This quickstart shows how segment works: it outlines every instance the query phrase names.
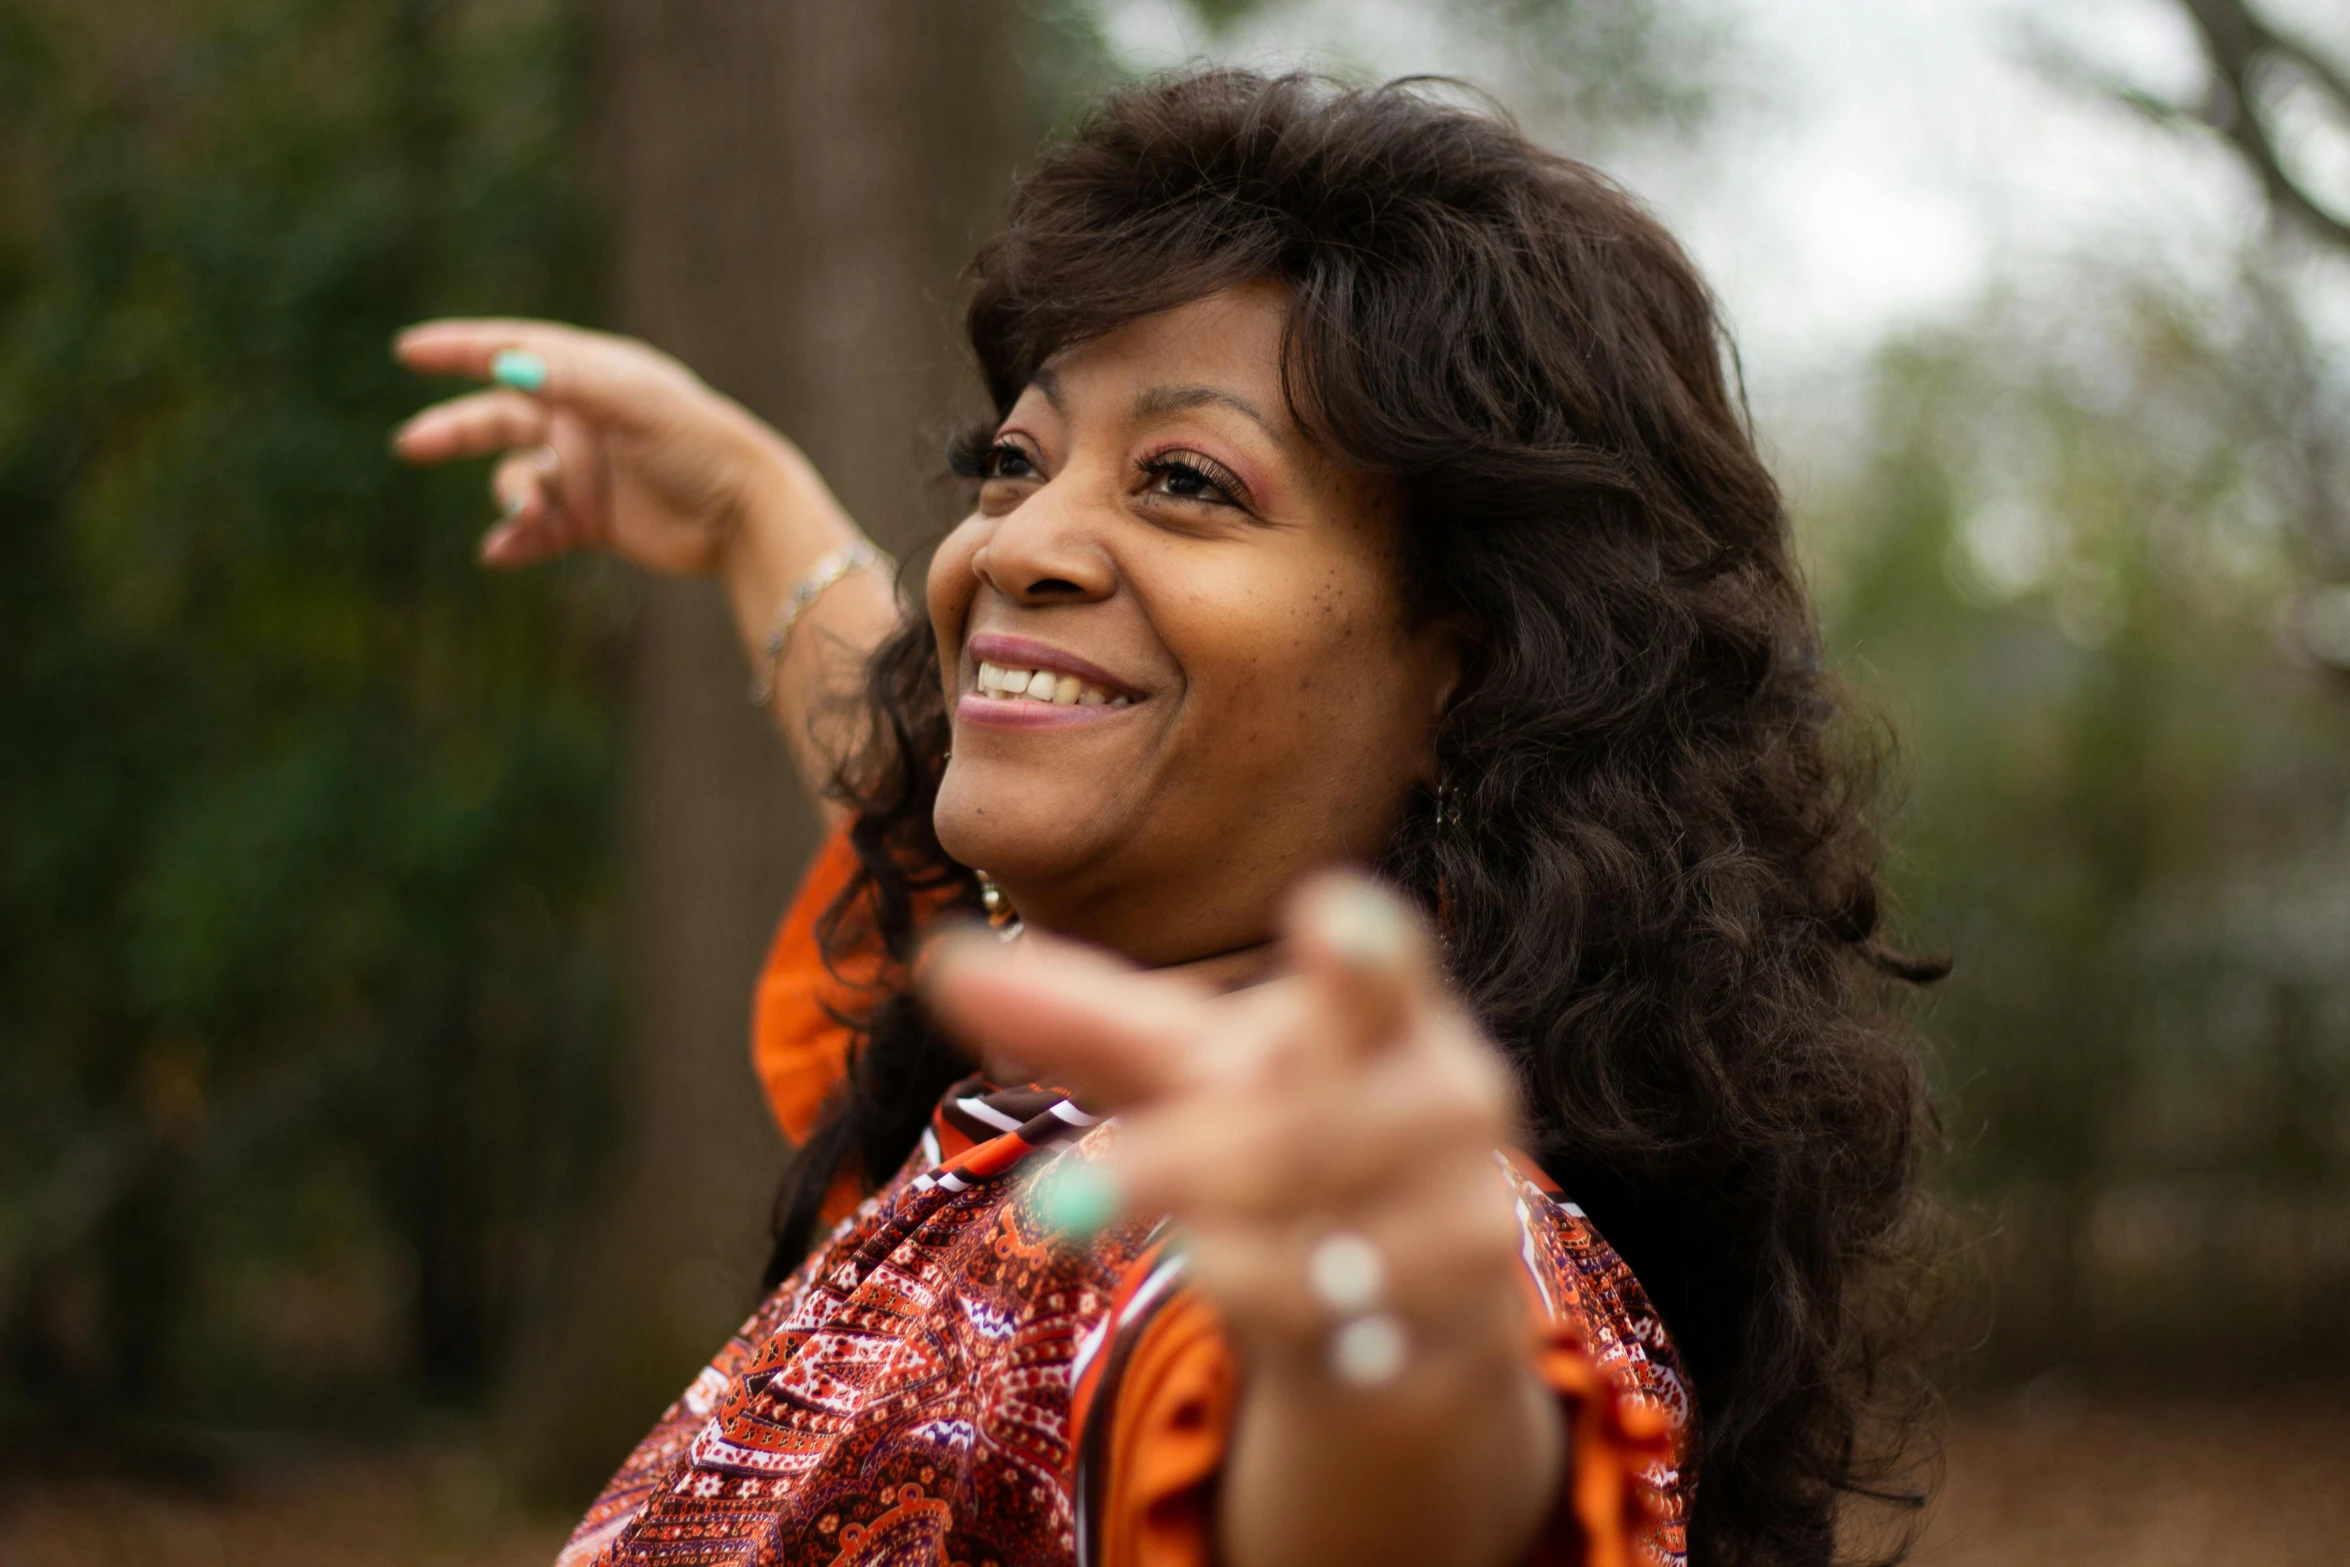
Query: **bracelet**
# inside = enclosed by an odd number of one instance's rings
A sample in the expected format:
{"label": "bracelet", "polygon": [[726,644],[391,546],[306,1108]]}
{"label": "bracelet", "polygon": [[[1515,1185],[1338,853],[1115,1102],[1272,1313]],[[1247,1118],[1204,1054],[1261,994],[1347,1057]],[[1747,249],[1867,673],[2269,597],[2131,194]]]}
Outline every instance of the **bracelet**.
{"label": "bracelet", "polygon": [[774,699],[777,674],[792,631],[798,620],[826,590],[848,575],[859,570],[873,570],[894,579],[895,560],[867,541],[832,551],[818,560],[783,603],[764,643],[762,666],[752,683],[749,695],[753,705],[764,710]]}

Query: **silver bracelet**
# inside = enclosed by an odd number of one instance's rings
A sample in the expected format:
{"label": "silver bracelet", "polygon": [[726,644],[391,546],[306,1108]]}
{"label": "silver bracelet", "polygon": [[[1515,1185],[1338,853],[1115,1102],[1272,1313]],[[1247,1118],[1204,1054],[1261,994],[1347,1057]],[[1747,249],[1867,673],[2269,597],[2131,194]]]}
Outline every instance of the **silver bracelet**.
{"label": "silver bracelet", "polygon": [[749,696],[753,705],[764,710],[774,700],[777,675],[793,629],[800,618],[826,590],[853,572],[874,569],[886,578],[894,578],[895,561],[868,541],[834,550],[820,558],[782,604],[763,646],[763,662],[751,685]]}

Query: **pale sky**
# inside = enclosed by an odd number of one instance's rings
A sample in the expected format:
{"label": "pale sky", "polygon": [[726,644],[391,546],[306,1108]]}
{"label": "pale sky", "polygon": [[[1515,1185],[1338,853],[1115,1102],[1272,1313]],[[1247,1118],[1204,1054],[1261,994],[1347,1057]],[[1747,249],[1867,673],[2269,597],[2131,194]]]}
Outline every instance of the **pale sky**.
{"label": "pale sky", "polygon": [[[1711,0],[1735,38],[1728,106],[1691,144],[1645,143],[1610,149],[1599,161],[1658,206],[1699,259],[1727,305],[1759,397],[1852,364],[1890,332],[1958,314],[1997,282],[2024,288],[2084,254],[2162,270],[2192,285],[2221,280],[2238,243],[2263,220],[2252,181],[2209,139],[2163,131],[2127,111],[2051,81],[2027,59],[2034,31],[2107,70],[2180,97],[2194,96],[2202,79],[2192,34],[2168,0]],[[1435,70],[1495,82],[1508,68],[1450,30],[1430,0],[1304,0],[1214,52],[1271,65],[1331,59],[1382,74]],[[1208,51],[1172,0],[1117,0],[1110,8],[1112,41],[1134,65],[1164,65]],[[2350,44],[2338,0],[2268,0],[2267,13],[2320,43]],[[2306,150],[2350,205],[2350,137],[2319,129]]]}

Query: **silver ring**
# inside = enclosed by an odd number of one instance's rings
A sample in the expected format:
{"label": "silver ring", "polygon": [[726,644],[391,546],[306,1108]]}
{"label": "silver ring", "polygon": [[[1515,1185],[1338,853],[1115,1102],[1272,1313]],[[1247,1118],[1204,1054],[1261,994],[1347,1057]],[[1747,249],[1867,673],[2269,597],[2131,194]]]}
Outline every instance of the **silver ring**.
{"label": "silver ring", "polygon": [[1373,1312],[1343,1323],[1329,1336],[1326,1358],[1331,1375],[1343,1384],[1362,1389],[1378,1387],[1394,1380],[1402,1371],[1409,1357],[1408,1337],[1401,1321],[1388,1312]]}
{"label": "silver ring", "polygon": [[1385,1260],[1377,1246],[1359,1233],[1339,1229],[1323,1237],[1308,1256],[1306,1272],[1310,1291],[1335,1321],[1326,1343],[1325,1358],[1332,1377],[1355,1388],[1372,1388],[1393,1380],[1402,1371],[1410,1350],[1403,1322],[1384,1308],[1388,1270]]}
{"label": "silver ring", "polygon": [[1354,1231],[1336,1230],[1321,1238],[1307,1258],[1308,1282],[1317,1300],[1334,1315],[1341,1318],[1357,1317],[1375,1310],[1384,1299],[1387,1274],[1385,1260],[1375,1244]]}

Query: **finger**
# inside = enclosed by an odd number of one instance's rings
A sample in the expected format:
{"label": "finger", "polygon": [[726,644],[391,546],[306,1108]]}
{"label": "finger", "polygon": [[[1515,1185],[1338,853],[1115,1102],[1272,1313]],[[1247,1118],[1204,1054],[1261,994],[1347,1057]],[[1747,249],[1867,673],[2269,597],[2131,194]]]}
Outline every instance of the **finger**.
{"label": "finger", "polygon": [[540,449],[509,454],[494,468],[490,487],[500,506],[501,518],[482,538],[478,554],[485,565],[506,568],[526,566],[567,552],[575,543],[568,521],[549,488],[547,471],[537,458]]}
{"label": "finger", "polygon": [[1339,1060],[1360,1058],[1410,1031],[1415,1016],[1446,1004],[1429,939],[1419,919],[1388,891],[1360,875],[1337,873],[1312,879],[1293,899],[1287,922],[1294,964],[1320,1002],[1317,1012],[1330,1053]]}
{"label": "finger", "polygon": [[507,453],[493,468],[490,483],[491,493],[499,504],[502,516],[511,521],[535,521],[547,515],[553,508],[553,497],[547,492],[550,475],[538,456],[542,448]]}
{"label": "finger", "polygon": [[1191,1093],[1129,1114],[1117,1150],[1109,1160],[1133,1210],[1260,1220],[1367,1201],[1432,1169],[1458,1164],[1486,1165],[1511,1135],[1511,1095],[1506,1071],[1480,1046],[1422,1056],[1400,1056],[1337,1090],[1304,1095]]}
{"label": "finger", "polygon": [[564,528],[568,547],[608,546],[611,509],[609,469],[604,448],[594,428],[573,412],[558,410],[551,422],[544,446],[538,449],[534,457],[546,479],[548,498]]}
{"label": "finger", "polygon": [[640,342],[559,323],[511,318],[467,318],[429,322],[407,329],[395,342],[395,357],[406,367],[424,373],[496,379],[522,393],[581,411],[602,422],[630,428],[642,422],[660,393],[692,377],[679,364]]}
{"label": "finger", "polygon": [[551,414],[546,404],[513,390],[497,389],[467,395],[423,409],[394,431],[393,450],[406,461],[428,465],[482,456],[496,451],[538,445],[547,439]]}
{"label": "finger", "polygon": [[1030,932],[1011,945],[984,932],[964,931],[935,941],[917,966],[918,980],[938,1020],[968,1045],[1014,1056],[1048,1080],[1077,1091],[1089,1107],[1109,1113],[1171,1093],[1187,1082],[1184,1046],[1203,1022],[1204,1000],[1184,986],[1138,972],[1101,953]]}

